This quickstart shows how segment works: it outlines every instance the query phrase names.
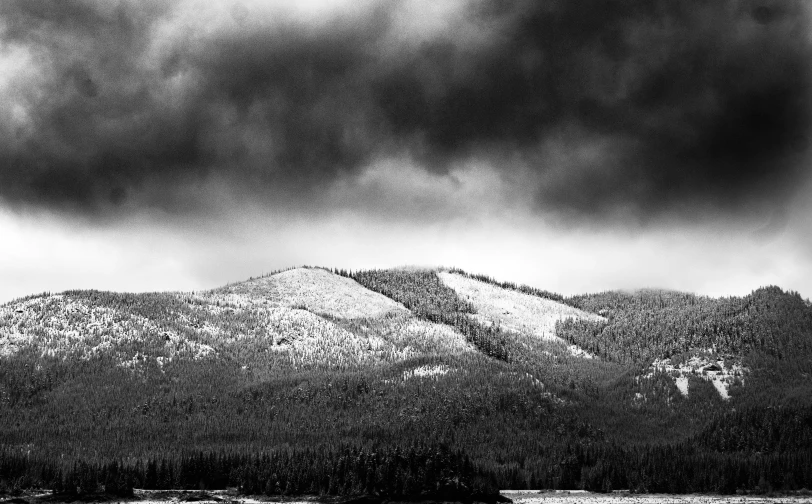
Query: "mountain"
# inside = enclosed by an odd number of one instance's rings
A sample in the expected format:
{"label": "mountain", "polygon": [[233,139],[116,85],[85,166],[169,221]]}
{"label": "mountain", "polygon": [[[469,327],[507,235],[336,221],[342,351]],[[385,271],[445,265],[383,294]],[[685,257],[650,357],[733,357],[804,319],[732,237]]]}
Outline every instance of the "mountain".
{"label": "mountain", "polygon": [[812,307],[797,294],[768,286],[743,297],[713,298],[663,290],[600,293],[569,297],[451,269],[398,269],[349,272],[319,268],[294,268],[205,292],[133,294],[78,290],[29,296],[0,306],[0,492],[38,485],[75,493],[95,489],[239,486],[246,493],[364,494],[469,499],[493,494],[495,488],[628,488],[641,491],[737,491],[794,490],[812,485]]}

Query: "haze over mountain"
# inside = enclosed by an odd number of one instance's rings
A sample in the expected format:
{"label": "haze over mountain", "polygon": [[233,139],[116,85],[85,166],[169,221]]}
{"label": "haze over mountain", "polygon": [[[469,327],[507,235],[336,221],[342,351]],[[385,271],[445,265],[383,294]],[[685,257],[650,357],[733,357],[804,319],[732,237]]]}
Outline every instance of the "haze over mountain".
{"label": "haze over mountain", "polygon": [[89,290],[34,295],[0,305],[0,492],[36,485],[75,495],[100,489],[126,496],[130,488],[239,488],[243,493],[356,495],[375,494],[379,498],[492,499],[496,488],[584,488],[601,491],[619,488],[656,492],[795,491],[812,483],[812,303],[777,287],[762,287],[743,297],[714,298],[667,290],[610,291],[571,297],[453,269],[409,268],[359,271],[294,268],[205,291],[132,294]]}

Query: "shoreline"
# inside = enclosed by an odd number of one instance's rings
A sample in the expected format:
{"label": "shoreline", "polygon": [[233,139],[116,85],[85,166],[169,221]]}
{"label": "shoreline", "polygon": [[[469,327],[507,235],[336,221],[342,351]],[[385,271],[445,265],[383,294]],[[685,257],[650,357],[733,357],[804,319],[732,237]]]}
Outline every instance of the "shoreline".
{"label": "shoreline", "polygon": [[802,494],[798,493],[766,495],[742,494],[725,495],[719,494],[695,494],[632,493],[625,490],[616,491],[609,493],[595,493],[582,490],[501,490],[500,493],[513,500],[513,504],[571,504],[582,501],[591,504],[733,504],[772,504],[779,503],[812,504],[812,494]]}
{"label": "shoreline", "polygon": [[[441,502],[448,504],[461,501],[434,499],[430,497],[398,500],[369,496],[324,496],[312,495],[286,496],[240,495],[234,489],[218,490],[153,490],[135,489],[133,497],[118,497],[101,494],[78,496],[62,496],[39,490],[27,492],[14,496],[0,496],[0,504],[27,504],[92,503],[118,503],[158,504],[177,503],[222,504],[252,504],[273,503],[296,504],[374,504],[407,502],[415,504]],[[582,490],[500,490],[499,495],[510,500],[515,504],[574,504],[580,502],[592,504],[776,504],[781,503],[812,504],[812,494],[805,493],[763,495],[679,494],[642,494],[621,490],[610,493],[595,493]]]}

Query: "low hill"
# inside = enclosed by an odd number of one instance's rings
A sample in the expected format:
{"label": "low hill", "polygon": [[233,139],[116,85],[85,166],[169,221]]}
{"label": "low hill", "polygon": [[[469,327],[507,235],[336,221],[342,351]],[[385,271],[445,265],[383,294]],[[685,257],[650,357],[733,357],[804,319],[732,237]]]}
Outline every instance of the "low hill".
{"label": "low hill", "polygon": [[[154,488],[228,485],[269,494],[313,491],[339,494],[377,492],[403,496],[421,492],[486,492],[495,488],[624,488],[669,492],[667,474],[680,471],[685,491],[724,491],[759,488],[767,481],[773,489],[812,486],[812,455],[806,427],[812,387],[812,308],[797,295],[771,286],[741,298],[710,298],[666,291],[610,292],[569,297],[454,270],[400,269],[349,272],[310,268],[296,268],[207,291],[134,294],[82,290],[32,296],[0,306],[0,489],[22,485],[80,489],[73,478]],[[781,449],[763,457],[762,432],[779,440]],[[308,463],[323,479],[316,482],[295,478]],[[788,419],[799,423],[783,437],[772,423]],[[387,488],[377,486],[380,478],[400,483]],[[317,452],[328,462],[313,467]]]}

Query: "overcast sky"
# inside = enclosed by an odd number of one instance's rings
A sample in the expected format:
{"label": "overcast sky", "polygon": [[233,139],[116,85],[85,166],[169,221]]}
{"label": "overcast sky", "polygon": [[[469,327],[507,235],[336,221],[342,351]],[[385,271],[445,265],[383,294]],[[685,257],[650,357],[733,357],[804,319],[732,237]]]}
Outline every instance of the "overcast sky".
{"label": "overcast sky", "polygon": [[453,266],[566,294],[613,289],[663,287],[714,295],[740,295],[772,283],[812,298],[812,179],[809,142],[812,131],[812,12],[804,0],[514,0],[313,0],[307,1],[5,0],[0,3],[0,303],[25,294],[79,288],[137,291],[205,289],[284,267],[305,264],[356,269],[405,265]]}

